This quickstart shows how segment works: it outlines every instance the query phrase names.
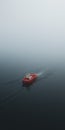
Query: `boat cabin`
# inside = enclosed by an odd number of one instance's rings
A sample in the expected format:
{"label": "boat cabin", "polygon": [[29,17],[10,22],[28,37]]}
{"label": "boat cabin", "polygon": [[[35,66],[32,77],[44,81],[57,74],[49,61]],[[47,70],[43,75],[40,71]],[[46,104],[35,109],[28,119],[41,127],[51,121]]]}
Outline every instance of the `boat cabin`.
{"label": "boat cabin", "polygon": [[32,77],[30,74],[28,74],[24,77],[30,80]]}

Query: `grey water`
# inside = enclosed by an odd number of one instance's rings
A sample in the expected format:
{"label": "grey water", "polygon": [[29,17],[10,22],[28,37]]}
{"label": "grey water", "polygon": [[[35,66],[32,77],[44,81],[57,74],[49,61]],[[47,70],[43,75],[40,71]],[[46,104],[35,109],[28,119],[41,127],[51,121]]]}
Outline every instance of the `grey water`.
{"label": "grey water", "polygon": [[[1,126],[5,128],[7,125],[8,129],[10,127],[17,128],[18,125],[18,128],[29,128],[29,127],[31,128],[29,129],[42,127],[49,128],[49,126],[52,128],[58,128],[58,127],[61,123],[61,125],[64,129],[65,115],[65,74],[65,69],[63,64],[61,62],[60,64],[56,63],[55,64],[51,62],[40,61],[34,62],[36,61],[29,61],[23,62],[25,61],[21,59],[21,61],[12,61],[8,60],[1,61],[0,68],[0,120]],[[42,78],[39,80],[33,83],[31,86],[27,87],[23,86],[22,83],[22,79],[26,72],[37,72],[45,71],[47,68],[47,71],[51,72],[51,75],[46,75],[46,77]]]}

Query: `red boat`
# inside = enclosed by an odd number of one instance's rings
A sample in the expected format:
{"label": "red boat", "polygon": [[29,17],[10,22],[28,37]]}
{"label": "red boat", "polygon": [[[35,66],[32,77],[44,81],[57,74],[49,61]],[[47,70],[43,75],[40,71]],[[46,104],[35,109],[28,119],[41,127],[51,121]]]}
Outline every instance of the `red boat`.
{"label": "red boat", "polygon": [[23,83],[29,85],[27,84],[32,84],[37,78],[37,74],[35,73],[30,73],[26,75],[25,76],[22,80]]}

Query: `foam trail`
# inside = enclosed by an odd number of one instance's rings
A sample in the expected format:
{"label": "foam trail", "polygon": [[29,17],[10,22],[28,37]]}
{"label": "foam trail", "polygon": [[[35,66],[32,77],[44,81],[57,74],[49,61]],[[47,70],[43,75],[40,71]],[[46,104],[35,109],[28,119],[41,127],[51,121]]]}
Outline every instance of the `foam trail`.
{"label": "foam trail", "polygon": [[41,72],[37,73],[37,75],[38,77],[43,75],[44,73],[45,72]]}
{"label": "foam trail", "polygon": [[43,71],[36,74],[38,75],[36,76],[41,77],[47,74],[47,70],[45,71]]}
{"label": "foam trail", "polygon": [[51,76],[51,70],[50,72],[47,68],[47,70],[37,73],[38,79],[44,78],[49,76],[50,74]]}

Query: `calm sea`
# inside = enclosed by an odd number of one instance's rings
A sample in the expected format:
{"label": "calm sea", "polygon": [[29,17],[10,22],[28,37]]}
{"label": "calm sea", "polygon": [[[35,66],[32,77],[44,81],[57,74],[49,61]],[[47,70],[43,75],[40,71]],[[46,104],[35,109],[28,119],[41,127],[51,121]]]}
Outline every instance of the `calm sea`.
{"label": "calm sea", "polygon": [[[5,61],[1,62],[0,67],[0,123],[1,128],[8,128],[6,127],[13,129],[26,129],[30,128],[30,130],[32,129],[41,128],[62,128],[62,129],[64,128],[65,120],[65,69],[61,62],[59,66],[59,64],[52,64],[52,62],[48,64],[48,62],[46,63],[43,62],[45,61],[34,63],[36,62],[23,62],[23,59],[22,61],[18,62],[20,61]],[[23,87],[23,86],[21,81],[26,72],[37,72],[44,71],[46,70],[52,73],[50,75],[46,74],[46,76],[37,81],[29,87]]]}

